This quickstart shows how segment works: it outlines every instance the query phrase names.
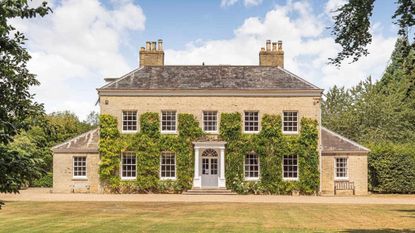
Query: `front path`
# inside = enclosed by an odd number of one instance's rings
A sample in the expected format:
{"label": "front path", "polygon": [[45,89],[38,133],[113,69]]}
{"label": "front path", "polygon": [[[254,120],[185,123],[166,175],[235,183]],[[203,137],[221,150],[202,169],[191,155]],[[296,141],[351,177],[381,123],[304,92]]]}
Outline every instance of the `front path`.
{"label": "front path", "polygon": [[322,196],[289,196],[267,195],[192,195],[170,194],[64,194],[50,193],[50,189],[38,188],[31,188],[27,190],[22,190],[20,194],[0,194],[0,200],[7,201],[27,201],[58,202],[85,201],[92,202],[96,201],[101,202],[185,202],[206,202],[251,203],[305,203],[328,204],[400,204],[415,205],[415,195],[380,195],[332,197]]}

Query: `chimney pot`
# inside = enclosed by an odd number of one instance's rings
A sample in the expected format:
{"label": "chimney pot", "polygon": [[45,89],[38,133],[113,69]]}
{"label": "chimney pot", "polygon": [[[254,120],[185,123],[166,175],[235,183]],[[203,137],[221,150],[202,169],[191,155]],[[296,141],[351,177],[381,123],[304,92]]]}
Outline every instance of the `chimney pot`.
{"label": "chimney pot", "polygon": [[280,39],[278,42],[278,51],[282,51],[282,42]]}
{"label": "chimney pot", "polygon": [[277,49],[277,42],[273,42],[272,45],[272,51],[276,51]]}
{"label": "chimney pot", "polygon": [[271,50],[271,40],[267,40],[266,43],[266,50],[269,51]]}
{"label": "chimney pot", "polygon": [[164,58],[163,43],[161,39],[158,40],[158,47],[155,46],[157,46],[157,42],[155,41],[146,41],[146,47],[141,47],[139,51],[139,67],[150,66],[164,66]]}
{"label": "chimney pot", "polygon": [[163,41],[164,40],[160,39],[158,41],[158,49],[159,51],[163,51]]}
{"label": "chimney pot", "polygon": [[259,64],[260,66],[279,67],[284,68],[284,52],[282,49],[282,41],[274,42],[272,44],[272,51],[271,48],[271,41],[267,39],[266,44],[266,48],[262,47],[259,53]]}

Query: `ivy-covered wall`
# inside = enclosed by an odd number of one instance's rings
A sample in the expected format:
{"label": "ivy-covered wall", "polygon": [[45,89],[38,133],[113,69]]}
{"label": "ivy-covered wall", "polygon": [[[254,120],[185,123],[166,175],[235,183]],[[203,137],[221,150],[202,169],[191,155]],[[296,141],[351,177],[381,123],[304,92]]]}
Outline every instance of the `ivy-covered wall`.
{"label": "ivy-covered wall", "polygon": [[[262,119],[262,130],[257,134],[242,134],[242,116],[238,113],[222,113],[221,117],[219,137],[227,142],[225,156],[225,175],[228,188],[239,193],[289,194],[293,191],[298,191],[303,194],[312,194],[318,192],[319,182],[319,174],[318,167],[319,161],[317,148],[318,140],[317,121],[305,118],[301,119],[300,133],[296,135],[283,135],[281,129],[281,117],[277,115],[264,115]],[[107,192],[129,193],[144,192],[178,193],[190,189],[192,185],[194,162],[193,148],[192,141],[205,135],[195,117],[190,114],[178,114],[178,135],[170,135],[160,134],[159,113],[145,113],[140,116],[140,132],[135,134],[120,134],[117,128],[117,123],[115,118],[109,115],[101,115],[99,124],[101,128],[99,150],[101,155],[100,172],[101,181]],[[121,181],[119,176],[120,164],[120,154],[124,151],[136,152],[137,158],[137,179],[133,181]],[[159,180],[160,156],[162,151],[176,152],[177,180]],[[245,153],[255,151],[260,157],[260,181],[244,181],[244,159]],[[298,155],[299,163],[299,181],[282,181],[282,159],[284,155]]]}

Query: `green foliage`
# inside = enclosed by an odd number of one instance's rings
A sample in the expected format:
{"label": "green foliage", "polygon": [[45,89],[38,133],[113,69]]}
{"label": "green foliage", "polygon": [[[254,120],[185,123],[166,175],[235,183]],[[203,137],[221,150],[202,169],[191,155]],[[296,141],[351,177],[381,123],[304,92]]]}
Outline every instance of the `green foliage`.
{"label": "green foliage", "polygon": [[[370,44],[372,40],[372,36],[370,32],[370,20],[375,0],[349,0],[334,12],[336,13],[333,18],[335,23],[331,33],[335,36],[335,42],[342,47],[342,51],[338,53],[335,58],[330,58],[330,63],[340,66],[343,61],[348,58],[352,58],[352,62],[357,61],[362,56],[366,56],[368,53],[366,46]],[[394,19],[394,23],[399,26],[398,36],[408,39],[411,35],[414,41],[412,43],[411,47],[415,48],[415,37],[413,33],[413,28],[415,24],[415,0],[397,0],[396,3],[397,7],[392,18]]]}
{"label": "green foliage", "polygon": [[32,187],[52,187],[53,185],[53,176],[52,172],[48,172],[47,174],[43,176],[38,179],[34,180],[32,184]]}
{"label": "green foliage", "polygon": [[[274,194],[288,194],[294,191],[298,191],[304,194],[312,194],[317,192],[319,187],[318,154],[317,145],[318,141],[317,122],[309,119],[302,119],[300,134],[287,136],[282,134],[282,125],[281,117],[276,115],[264,115],[261,122],[262,128],[259,134],[248,135],[242,133],[242,122],[240,113],[221,113],[220,136],[227,142],[226,161],[226,180],[228,188],[241,193],[252,193],[259,194],[263,193]],[[245,155],[251,151],[259,155],[260,165],[260,181],[245,181],[243,167]],[[284,181],[282,178],[282,160],[284,155],[298,155],[299,161],[299,181]]]}
{"label": "green foliage", "polygon": [[322,104],[322,119],[323,125],[345,136],[363,144],[367,144],[372,151],[369,155],[368,163],[370,176],[369,188],[373,191],[378,192],[407,193],[414,191],[412,180],[415,169],[413,144],[415,137],[415,48],[411,47],[407,38],[401,37],[397,41],[389,64],[383,76],[379,81],[374,83],[369,79],[347,90],[343,88],[334,87],[330,89],[326,95],[326,99]]}
{"label": "green foliage", "polygon": [[18,193],[21,187],[27,185],[29,181],[33,179],[38,178],[42,175],[42,170],[39,165],[39,163],[43,162],[39,159],[33,158],[29,154],[24,151],[19,151],[14,149],[8,148],[0,144],[0,193],[6,192],[13,193]]}
{"label": "green foliage", "polygon": [[34,8],[30,7],[27,0],[5,0],[0,2],[0,52],[1,56],[0,69],[0,91],[1,95],[0,102],[0,143],[6,144],[11,141],[13,136],[17,134],[22,130],[30,129],[30,121],[26,120],[35,115],[39,115],[43,114],[43,106],[33,102],[33,95],[29,91],[29,87],[40,84],[35,77],[27,68],[27,63],[31,58],[27,50],[23,47],[26,40],[26,37],[10,24],[11,19],[18,17],[24,19],[47,15],[50,10],[45,1],[41,6]]}
{"label": "green foliage", "polygon": [[381,144],[374,144],[370,146],[371,150],[368,157],[369,169],[369,184],[372,191],[383,193],[415,193],[415,146],[412,144],[406,144],[400,145],[389,143],[383,143]]}
{"label": "green foliage", "polygon": [[372,35],[369,33],[370,23],[370,18],[372,14],[373,6],[375,0],[351,0],[342,6],[337,10],[338,14],[333,17],[335,24],[331,33],[335,36],[335,42],[342,46],[343,50],[337,54],[337,57],[333,59],[329,59],[331,63],[340,66],[342,60],[353,57],[353,62],[357,61],[361,56],[365,56],[368,54],[367,45],[371,43],[372,39]]}
{"label": "green foliage", "polygon": [[[192,141],[205,136],[194,116],[190,114],[179,114],[178,121],[179,135],[170,135],[160,134],[160,122],[158,113],[144,113],[140,118],[140,132],[133,135],[120,135],[117,129],[117,123],[114,117],[107,115],[101,115],[101,130],[100,151],[101,155],[100,174],[101,179],[111,192],[131,192],[176,193],[192,188],[194,161]],[[228,188],[241,193],[270,193],[283,194],[298,191],[304,194],[312,194],[316,192],[319,186],[318,158],[317,145],[318,138],[317,127],[317,121],[302,118],[300,135],[294,136],[283,136],[281,129],[281,117],[274,115],[265,115],[262,120],[262,131],[258,134],[252,135],[242,134],[242,122],[240,113],[222,113],[220,125],[220,138],[227,141],[226,162],[226,180]],[[133,181],[120,181],[119,173],[120,154],[125,151],[134,152],[137,157],[137,179]],[[253,151],[260,155],[261,178],[260,182],[253,182],[245,181],[243,167],[245,155]],[[288,154],[299,155],[299,169],[300,179],[296,182],[283,182],[282,177],[282,156]],[[160,164],[160,156],[162,152],[174,152],[176,156],[177,171],[176,180],[160,180],[159,174]]]}
{"label": "green foliage", "polygon": [[[111,192],[131,192],[175,193],[192,188],[193,170],[193,152],[191,142],[204,134],[200,128],[198,123],[194,116],[190,114],[179,114],[178,120],[179,130],[179,135],[165,135],[160,134],[160,120],[158,113],[145,113],[140,116],[140,132],[133,135],[120,135],[117,128],[117,123],[115,118],[109,115],[101,115],[100,119],[101,125],[100,154],[101,152],[100,177],[103,182]],[[134,152],[137,157],[137,179],[134,181],[120,181],[119,174],[120,154],[125,151]],[[174,152],[176,155],[176,180],[160,180],[160,157],[162,152]]]}

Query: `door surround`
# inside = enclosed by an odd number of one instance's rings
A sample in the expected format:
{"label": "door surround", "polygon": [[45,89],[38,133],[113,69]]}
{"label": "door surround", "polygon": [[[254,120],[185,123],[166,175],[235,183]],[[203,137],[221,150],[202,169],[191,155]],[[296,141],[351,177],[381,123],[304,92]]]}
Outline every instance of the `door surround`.
{"label": "door surround", "polygon": [[225,173],[225,146],[226,142],[222,141],[199,141],[193,142],[194,148],[194,157],[195,155],[194,164],[194,169],[193,188],[202,188],[202,153],[206,150],[214,150],[219,153],[217,170],[218,168],[217,188],[226,188]]}

